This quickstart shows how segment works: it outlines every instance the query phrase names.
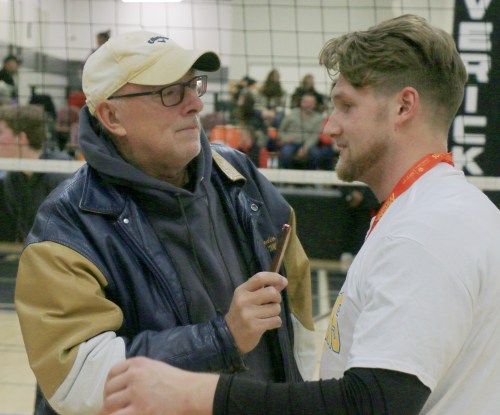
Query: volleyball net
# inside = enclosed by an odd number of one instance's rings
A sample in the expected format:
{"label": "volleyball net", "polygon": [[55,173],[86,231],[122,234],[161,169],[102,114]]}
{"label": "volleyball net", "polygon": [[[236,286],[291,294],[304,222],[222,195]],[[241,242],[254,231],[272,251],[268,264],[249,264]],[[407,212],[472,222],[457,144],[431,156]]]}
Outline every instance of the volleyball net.
{"label": "volleyball net", "polygon": [[[95,47],[97,34],[109,32],[110,36],[138,29],[150,30],[172,38],[183,47],[215,50],[221,58],[223,68],[210,74],[201,119],[208,134],[218,132],[217,141],[230,142],[229,134],[235,132],[233,122],[234,94],[243,79],[252,79],[258,88],[274,68],[279,71],[281,84],[287,96],[284,112],[290,111],[292,94],[306,75],[312,75],[316,89],[325,99],[324,117],[329,114],[329,98],[332,82],[318,62],[318,54],[326,40],[352,30],[364,30],[383,20],[408,13],[423,16],[432,24],[453,35],[470,74],[464,103],[450,133],[450,149],[458,166],[464,170],[469,181],[489,194],[499,206],[500,180],[500,141],[498,131],[498,66],[498,32],[499,0],[468,1],[461,0],[186,0],[174,3],[149,2],[145,3],[115,0],[0,0],[0,57],[15,56],[20,63],[15,79],[16,98],[7,100],[6,105],[36,104],[42,106],[48,115],[49,132],[46,145],[77,155],[77,146],[67,134],[64,145],[57,140],[56,124],[58,115],[69,107],[82,107],[81,74],[83,63]],[[333,170],[300,170],[275,168],[271,155],[265,164],[261,164],[262,171],[273,183],[310,186],[313,193],[316,185],[332,187],[359,186],[340,181]],[[21,157],[7,158],[2,156],[0,143],[0,169],[5,174],[10,171],[73,173],[85,162],[80,160],[33,160]],[[268,131],[270,138],[276,131],[272,127]]]}

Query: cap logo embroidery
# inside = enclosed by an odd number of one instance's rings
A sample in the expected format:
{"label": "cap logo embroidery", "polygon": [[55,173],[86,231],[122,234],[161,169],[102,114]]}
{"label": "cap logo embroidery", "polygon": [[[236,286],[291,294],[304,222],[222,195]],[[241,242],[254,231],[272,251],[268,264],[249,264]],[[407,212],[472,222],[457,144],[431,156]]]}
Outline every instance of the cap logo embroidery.
{"label": "cap logo embroidery", "polygon": [[167,39],[168,40],[170,39],[167,37],[161,36],[157,36],[149,39],[148,42],[150,44],[154,44],[155,42],[166,43]]}

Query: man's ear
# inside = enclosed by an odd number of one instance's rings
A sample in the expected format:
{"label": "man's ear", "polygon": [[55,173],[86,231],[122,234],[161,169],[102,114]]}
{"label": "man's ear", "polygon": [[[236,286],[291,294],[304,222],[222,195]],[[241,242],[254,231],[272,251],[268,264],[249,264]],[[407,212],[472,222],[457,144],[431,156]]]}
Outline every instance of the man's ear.
{"label": "man's ear", "polygon": [[119,137],[126,135],[126,131],[121,122],[118,108],[107,100],[97,103],[96,108],[95,115],[98,119],[103,127],[113,135]]}
{"label": "man's ear", "polygon": [[398,102],[398,110],[396,122],[396,125],[401,126],[405,123],[413,119],[418,113],[420,109],[421,101],[420,95],[416,89],[412,87],[406,87],[399,91],[397,98]]}

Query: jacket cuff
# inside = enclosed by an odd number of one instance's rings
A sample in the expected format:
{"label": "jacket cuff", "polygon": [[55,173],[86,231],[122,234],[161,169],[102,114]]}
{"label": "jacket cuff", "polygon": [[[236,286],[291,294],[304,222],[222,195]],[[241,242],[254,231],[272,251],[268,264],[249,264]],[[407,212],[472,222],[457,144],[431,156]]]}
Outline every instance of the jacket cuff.
{"label": "jacket cuff", "polygon": [[239,372],[248,370],[248,368],[242,354],[238,350],[236,344],[223,316],[219,316],[212,320],[213,327],[222,347],[221,348],[220,352],[224,359],[229,373]]}

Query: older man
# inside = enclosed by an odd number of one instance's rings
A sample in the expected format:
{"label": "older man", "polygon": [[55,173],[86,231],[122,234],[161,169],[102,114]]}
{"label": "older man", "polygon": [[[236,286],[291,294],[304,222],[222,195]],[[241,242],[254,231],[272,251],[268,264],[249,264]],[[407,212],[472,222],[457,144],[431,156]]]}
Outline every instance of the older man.
{"label": "older man", "polygon": [[311,375],[314,368],[314,343],[300,333],[312,330],[309,262],[294,232],[285,254],[284,267],[288,281],[278,274],[268,271],[276,246],[276,238],[284,222],[295,228],[295,216],[290,206],[244,155],[224,146],[211,147],[200,127],[199,115],[204,105],[201,99],[207,88],[207,76],[196,71],[216,71],[220,65],[218,56],[210,51],[185,50],[167,37],[152,32],[138,31],[114,36],[89,57],[83,71],[83,90],[88,102],[80,115],[79,146],[87,163],[64,188],[50,197],[40,210],[20,260],[15,300],[30,364],[45,395],[56,411],[65,414],[92,414],[101,406],[104,381],[111,366],[132,356],[147,356],[185,369],[230,374],[262,381],[296,381]]}

